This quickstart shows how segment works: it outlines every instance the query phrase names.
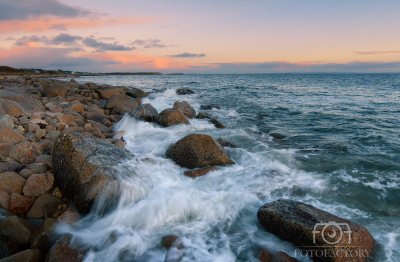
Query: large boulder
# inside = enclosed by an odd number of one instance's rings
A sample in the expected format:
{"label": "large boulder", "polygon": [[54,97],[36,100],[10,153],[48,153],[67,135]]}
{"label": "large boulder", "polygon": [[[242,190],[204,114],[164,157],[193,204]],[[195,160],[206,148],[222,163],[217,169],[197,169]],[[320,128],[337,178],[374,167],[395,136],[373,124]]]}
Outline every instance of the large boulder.
{"label": "large boulder", "polygon": [[130,96],[134,98],[139,98],[146,97],[147,95],[147,93],[142,90],[136,88],[132,88],[132,90],[127,92],[126,91],[126,95]]}
{"label": "large boulder", "polygon": [[110,98],[112,96],[118,94],[122,94],[124,92],[124,88],[109,88],[105,89],[98,90],[98,91],[101,97],[101,98],[106,99]]}
{"label": "large boulder", "polygon": [[175,162],[183,167],[189,168],[191,169],[204,167],[208,166],[234,164],[223,147],[210,136],[201,134],[192,134],[184,137],[168,148],[166,155],[174,160]]}
{"label": "large boulder", "polygon": [[172,109],[166,109],[164,110],[158,115],[157,122],[161,125],[166,127],[181,124],[181,123],[186,124],[190,124],[190,123],[183,113],[179,109],[175,108],[170,108]]}
{"label": "large boulder", "polygon": [[66,90],[67,90],[65,86],[61,84],[53,84],[48,87],[47,93],[47,97],[49,98],[58,97],[56,96],[65,97],[66,95]]}
{"label": "large boulder", "polygon": [[22,135],[14,131],[8,127],[0,124],[0,143],[9,143],[16,144],[27,141],[27,139]]}
{"label": "large boulder", "polygon": [[137,118],[135,119],[142,120],[147,122],[151,122],[155,121],[158,115],[158,111],[150,104],[142,104],[133,111],[130,113],[132,117]]}
{"label": "large boulder", "polygon": [[104,107],[106,108],[104,109],[112,109],[118,105],[129,109],[132,110],[136,109],[139,105],[140,104],[139,100],[136,100],[126,95],[121,94],[117,94],[112,96],[107,100],[107,101]]}
{"label": "large boulder", "polygon": [[19,103],[9,100],[5,99],[1,99],[0,101],[2,105],[2,107],[8,115],[12,116],[13,117],[18,118],[25,115],[26,114],[24,109],[23,108]]}
{"label": "large boulder", "polygon": [[173,103],[173,108],[176,108],[180,110],[187,117],[192,119],[196,117],[196,112],[190,105],[190,104],[185,101],[180,102],[178,101],[177,101]]}
{"label": "large boulder", "polygon": [[260,208],[257,215],[259,222],[268,232],[272,233],[285,240],[292,242],[302,250],[302,254],[306,254],[313,255],[315,261],[327,261],[336,262],[352,261],[356,262],[367,261],[368,254],[371,252],[375,242],[372,236],[367,229],[351,221],[341,218],[319,209],[301,202],[285,199],[281,199],[276,201],[266,204]]}
{"label": "large boulder", "polygon": [[[79,135],[61,134],[55,141],[53,153],[53,171],[56,180],[62,189],[63,195],[72,200],[76,206],[79,212],[84,213],[88,212],[96,198],[102,193],[103,196],[108,196],[105,191],[107,187],[112,187],[118,184],[119,173],[114,169],[118,164],[119,166],[119,172],[129,172],[130,176],[135,173],[126,167],[120,165],[124,161],[131,159],[134,157],[128,150],[111,144],[106,141],[96,138]],[[113,195],[109,195],[110,199],[113,199]]]}

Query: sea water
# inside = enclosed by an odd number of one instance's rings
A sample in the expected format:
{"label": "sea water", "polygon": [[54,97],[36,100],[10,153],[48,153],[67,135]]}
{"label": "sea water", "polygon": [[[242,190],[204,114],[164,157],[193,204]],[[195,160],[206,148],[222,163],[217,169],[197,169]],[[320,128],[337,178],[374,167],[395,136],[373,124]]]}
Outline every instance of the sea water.
{"label": "sea water", "polygon": [[[400,137],[399,133],[400,115],[400,74],[268,74],[264,75],[176,75],[83,77],[75,79],[80,83],[92,82],[117,86],[135,87],[153,93],[142,100],[160,111],[171,107],[175,101],[186,101],[199,113],[201,105],[216,104],[221,108],[205,111],[225,125],[226,129],[217,129],[206,119],[190,119],[190,125],[180,125],[164,128],[152,123],[138,121],[126,115],[115,128],[116,132],[123,130],[127,149],[136,156],[127,163],[136,173],[122,177],[121,200],[112,212],[100,215],[95,209],[76,225],[62,227],[59,231],[72,233],[76,242],[88,249],[86,261],[216,261],[258,261],[257,254],[263,246],[273,253],[283,251],[301,261],[313,261],[308,257],[296,256],[296,246],[267,232],[259,225],[256,214],[262,205],[284,197],[306,203],[366,227],[377,242],[370,261],[400,261]],[[165,156],[166,147],[187,135],[193,133],[209,135],[216,139],[221,137],[234,143],[239,148],[226,148],[236,165],[220,167],[204,176],[193,179],[182,175],[187,169],[179,166]],[[186,248],[179,250],[173,247],[167,252],[161,245],[161,237],[171,234],[179,236]],[[190,88],[195,92],[190,95],[177,95],[175,89]],[[281,139],[274,138],[271,133],[283,135]]]}

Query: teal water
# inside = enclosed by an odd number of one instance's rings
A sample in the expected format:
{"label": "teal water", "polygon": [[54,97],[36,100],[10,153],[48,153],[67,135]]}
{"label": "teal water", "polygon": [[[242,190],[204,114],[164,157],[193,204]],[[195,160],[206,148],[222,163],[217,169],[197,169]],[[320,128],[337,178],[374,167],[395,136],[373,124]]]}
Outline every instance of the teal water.
{"label": "teal water", "polygon": [[[150,103],[159,111],[171,107],[174,101],[186,100],[199,112],[200,105],[217,104],[222,108],[207,111],[225,125],[226,129],[216,129],[205,120],[192,120],[190,126],[180,126],[164,128],[126,118],[117,129],[126,131],[127,148],[135,154],[138,160],[142,158],[153,158],[157,164],[138,162],[132,164],[143,176],[140,181],[127,179],[126,184],[135,188],[136,183],[140,184],[144,193],[139,197],[125,192],[130,205],[121,205],[116,211],[105,218],[90,216],[81,225],[67,229],[78,238],[91,245],[92,250],[86,261],[166,261],[167,253],[159,244],[161,236],[168,234],[178,234],[187,248],[181,261],[257,261],[254,255],[260,247],[266,247],[274,252],[283,251],[294,257],[294,246],[266,232],[257,222],[256,213],[261,205],[283,197],[301,201],[360,224],[369,230],[377,242],[370,261],[400,261],[400,137],[399,133],[400,113],[400,74],[269,74],[265,75],[179,75],[86,77],[75,79],[79,82],[91,82],[140,88],[146,91],[162,90],[149,96],[143,101]],[[194,181],[181,175],[186,169],[177,166],[165,157],[165,151],[169,144],[190,133],[204,133],[216,138],[221,137],[236,144],[241,148],[227,150],[237,164],[230,167],[221,167],[216,171]],[[191,88],[196,94],[178,97],[174,90],[179,88]],[[104,242],[112,234],[117,240],[105,247]],[[277,133],[283,135],[282,139],[273,138],[269,133]],[[310,261],[310,258],[297,258],[302,261]]]}

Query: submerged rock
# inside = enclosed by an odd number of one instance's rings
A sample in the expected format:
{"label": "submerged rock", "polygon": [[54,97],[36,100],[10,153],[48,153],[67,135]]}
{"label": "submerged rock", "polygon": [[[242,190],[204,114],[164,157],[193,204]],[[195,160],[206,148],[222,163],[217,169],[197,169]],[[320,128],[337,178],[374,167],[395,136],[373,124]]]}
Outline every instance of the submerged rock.
{"label": "submerged rock", "polygon": [[201,105],[200,109],[203,110],[210,110],[214,108],[216,109],[220,109],[220,106],[214,104],[211,104],[207,105]]}
{"label": "submerged rock", "polygon": [[190,89],[177,89],[176,92],[178,95],[183,95],[194,94],[194,91]]}
{"label": "submerged rock", "polygon": [[158,115],[158,111],[150,104],[142,104],[133,111],[131,112],[131,116],[139,120],[142,120],[147,122],[151,122],[155,121]]}
{"label": "submerged rock", "polygon": [[184,247],[182,242],[180,238],[178,236],[174,235],[168,235],[163,237],[162,238],[161,245],[168,250],[170,248],[173,246],[179,249],[181,249]]}
{"label": "submerged rock", "polygon": [[216,128],[225,128],[225,125],[221,124],[217,119],[213,117],[210,121],[212,122],[210,123],[213,123]]}
{"label": "submerged rock", "polygon": [[[114,168],[122,162],[135,157],[129,151],[121,147],[119,147],[100,139],[79,135],[64,134],[60,136],[55,140],[53,158],[53,172],[56,180],[60,186],[64,195],[73,201],[79,212],[87,213],[95,200],[101,193],[109,198],[113,197],[110,191],[110,195],[104,192],[107,187],[111,187],[117,184],[118,177],[118,173]],[[133,171],[125,170],[132,175]]]}
{"label": "submerged rock", "polygon": [[211,116],[204,112],[199,112],[197,116],[195,117],[198,119],[203,119],[208,118],[206,119],[211,119]]}
{"label": "submerged rock", "polygon": [[81,251],[75,246],[71,245],[72,237],[72,235],[68,234],[64,234],[59,238],[51,248],[47,256],[46,261],[51,262],[79,262],[83,261],[85,257],[85,253]]}
{"label": "submerged rock", "polygon": [[172,109],[166,109],[164,110],[158,115],[157,122],[161,125],[165,127],[181,124],[181,123],[186,124],[190,124],[190,123],[185,116],[179,109],[175,108],[170,108]]}
{"label": "submerged rock", "polygon": [[195,170],[187,171],[184,172],[184,175],[189,177],[194,178],[205,175],[210,172],[213,171],[218,170],[214,167],[208,167],[204,168]]}
{"label": "submerged rock", "polygon": [[222,146],[224,147],[237,148],[239,147],[237,146],[231,142],[221,138],[219,138],[216,141]]}
{"label": "submerged rock", "polygon": [[174,160],[175,162],[183,167],[190,168],[190,169],[216,165],[220,165],[235,164],[229,157],[225,149],[217,142],[210,136],[201,134],[191,134],[179,140],[174,144],[167,149],[166,155]]}
{"label": "submerged rock", "polygon": [[181,102],[177,101],[175,103],[174,101],[173,108],[179,109],[187,117],[192,119],[196,117],[196,111],[192,108],[188,102],[184,101]]}
{"label": "submerged rock", "polygon": [[[266,204],[259,209],[257,216],[260,224],[269,232],[274,234],[283,239],[291,242],[298,246],[306,254],[314,253],[314,259],[317,261],[330,261],[334,262],[353,261],[367,261],[368,254],[372,251],[375,241],[367,229],[351,221],[338,217],[319,209],[301,202],[285,199],[282,199]],[[317,257],[317,253],[323,254],[323,256]]]}

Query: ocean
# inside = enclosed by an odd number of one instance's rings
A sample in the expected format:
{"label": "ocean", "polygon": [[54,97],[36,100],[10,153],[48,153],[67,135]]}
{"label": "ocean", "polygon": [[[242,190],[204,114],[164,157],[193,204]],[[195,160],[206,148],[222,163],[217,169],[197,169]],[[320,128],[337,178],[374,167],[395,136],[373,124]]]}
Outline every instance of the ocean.
{"label": "ocean", "polygon": [[[116,132],[124,129],[126,146],[136,157],[129,163],[137,174],[123,178],[122,194],[118,207],[110,213],[100,215],[95,209],[75,226],[59,228],[64,232],[70,232],[80,244],[90,248],[86,261],[176,261],[176,257],[182,261],[259,261],[256,256],[261,247],[265,247],[273,253],[283,251],[301,261],[313,261],[308,257],[295,256],[295,246],[265,231],[258,222],[256,213],[263,204],[284,198],[301,201],[361,225],[368,229],[377,242],[369,261],[400,261],[400,137],[399,133],[400,113],[400,74],[268,74],[246,75],[194,75],[119,76],[83,77],[75,79],[80,83],[90,82],[139,88],[145,91],[158,90],[142,100],[160,111],[171,107],[175,101],[186,101],[199,113],[201,105],[216,104],[220,109],[204,110],[226,125],[226,129],[217,129],[206,119],[192,119],[190,125],[180,125],[164,128],[151,123],[137,121],[127,116],[116,126]],[[204,176],[193,179],[182,175],[185,170],[164,156],[167,147],[186,135],[194,133],[207,134],[216,139],[221,137],[236,144],[240,148],[226,148],[236,165],[220,167]],[[167,252],[161,245],[161,237],[170,234],[178,235],[186,248]],[[177,95],[175,89],[188,88],[195,92],[191,95]]]}

